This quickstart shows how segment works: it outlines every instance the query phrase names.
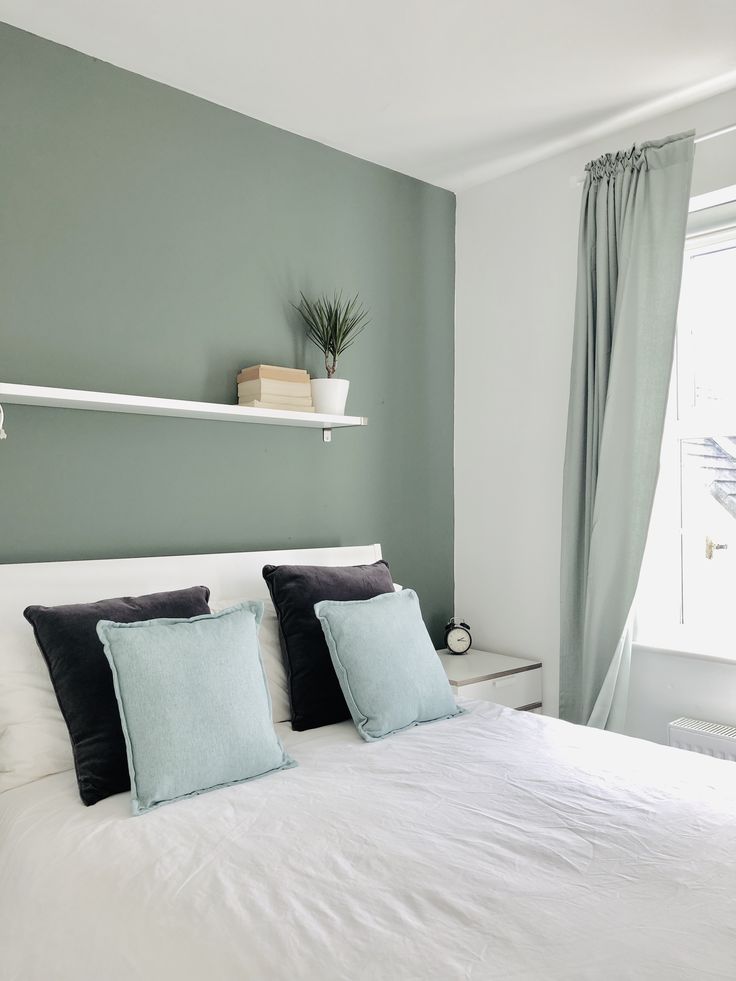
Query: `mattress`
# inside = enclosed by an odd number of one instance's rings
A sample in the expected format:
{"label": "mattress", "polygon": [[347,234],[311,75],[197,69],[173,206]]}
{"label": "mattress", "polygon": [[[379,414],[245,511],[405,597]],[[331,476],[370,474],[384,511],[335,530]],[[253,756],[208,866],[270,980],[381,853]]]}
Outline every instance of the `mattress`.
{"label": "mattress", "polygon": [[408,730],[376,743],[361,742],[350,722],[301,734],[278,728],[298,768],[160,808],[142,817],[131,817],[127,794],[85,808],[79,802],[72,772],[57,774],[0,795],[0,975],[4,981],[201,981],[375,979],[708,979],[736,977],[736,765],[484,703],[469,703],[463,716]]}

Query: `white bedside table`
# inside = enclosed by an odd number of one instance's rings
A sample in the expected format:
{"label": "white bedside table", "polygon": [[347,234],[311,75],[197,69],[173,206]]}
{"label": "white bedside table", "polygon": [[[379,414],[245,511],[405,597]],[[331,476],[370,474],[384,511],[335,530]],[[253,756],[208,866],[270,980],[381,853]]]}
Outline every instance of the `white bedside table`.
{"label": "white bedside table", "polygon": [[541,712],[542,704],[542,662],[470,649],[465,655],[453,655],[445,650],[438,653],[455,695],[489,701],[519,710]]}

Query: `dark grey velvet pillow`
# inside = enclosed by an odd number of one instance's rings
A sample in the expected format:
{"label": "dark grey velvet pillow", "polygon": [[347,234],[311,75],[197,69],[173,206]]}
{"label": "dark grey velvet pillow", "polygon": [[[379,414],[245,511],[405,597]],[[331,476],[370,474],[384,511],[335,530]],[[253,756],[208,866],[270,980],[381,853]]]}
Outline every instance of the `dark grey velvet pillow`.
{"label": "dark grey velvet pillow", "polygon": [[70,733],[80,797],[87,806],[131,788],[125,744],[111,671],[95,629],[99,620],[127,623],[166,617],[187,618],[209,613],[209,589],[203,585],[186,589],[140,596],[109,599],[91,603],[52,607],[30,606],[23,613],[33,627],[36,640],[46,662],[60,707]]}
{"label": "dark grey velvet pillow", "polygon": [[351,718],[333,666],[320,623],[314,612],[315,603],[325,600],[362,600],[393,591],[394,587],[388,564],[381,560],[370,565],[331,567],[290,565],[266,565],[262,570],[278,616],[282,646],[288,673],[292,728],[301,731],[335,723]]}

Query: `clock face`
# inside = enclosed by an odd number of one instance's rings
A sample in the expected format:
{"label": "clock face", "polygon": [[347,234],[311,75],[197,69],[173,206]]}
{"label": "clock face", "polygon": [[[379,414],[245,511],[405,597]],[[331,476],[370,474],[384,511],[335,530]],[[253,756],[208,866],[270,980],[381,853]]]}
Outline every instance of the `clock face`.
{"label": "clock face", "polygon": [[471,647],[471,637],[468,631],[461,627],[454,627],[446,634],[446,641],[448,649],[454,653],[464,653]]}

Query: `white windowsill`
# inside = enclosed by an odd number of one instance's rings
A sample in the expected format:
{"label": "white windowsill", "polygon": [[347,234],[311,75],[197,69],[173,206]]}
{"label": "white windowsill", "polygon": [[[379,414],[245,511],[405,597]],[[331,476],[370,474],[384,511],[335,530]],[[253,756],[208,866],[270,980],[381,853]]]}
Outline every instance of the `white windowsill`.
{"label": "white windowsill", "polygon": [[680,657],[687,657],[724,663],[736,663],[736,652],[725,635],[726,629],[717,636],[681,627],[638,630],[632,647],[652,649]]}

